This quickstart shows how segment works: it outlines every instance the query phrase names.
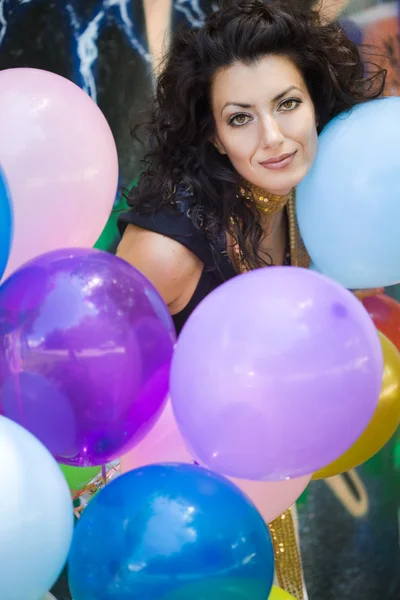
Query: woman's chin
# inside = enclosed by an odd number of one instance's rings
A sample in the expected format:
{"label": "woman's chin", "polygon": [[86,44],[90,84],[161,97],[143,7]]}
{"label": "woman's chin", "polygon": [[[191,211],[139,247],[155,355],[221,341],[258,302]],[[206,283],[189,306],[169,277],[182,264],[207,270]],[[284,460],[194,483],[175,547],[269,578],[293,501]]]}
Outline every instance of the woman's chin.
{"label": "woman's chin", "polygon": [[274,191],[270,192],[274,195],[281,196],[286,196],[290,194],[294,188],[296,186],[290,186],[292,187],[287,187]]}
{"label": "woman's chin", "polygon": [[264,185],[257,185],[267,192],[272,195],[279,196],[285,196],[289,195],[292,191],[300,182],[304,178],[304,173],[302,172],[295,175],[291,174],[293,176],[288,176],[274,179],[276,181],[265,181]]}
{"label": "woman's chin", "polygon": [[306,176],[311,168],[313,164],[303,163],[299,165],[293,165],[294,168],[288,170],[285,174],[283,169],[282,172],[282,178],[270,183],[268,187],[264,188],[272,194],[279,196],[286,196],[296,188]]}

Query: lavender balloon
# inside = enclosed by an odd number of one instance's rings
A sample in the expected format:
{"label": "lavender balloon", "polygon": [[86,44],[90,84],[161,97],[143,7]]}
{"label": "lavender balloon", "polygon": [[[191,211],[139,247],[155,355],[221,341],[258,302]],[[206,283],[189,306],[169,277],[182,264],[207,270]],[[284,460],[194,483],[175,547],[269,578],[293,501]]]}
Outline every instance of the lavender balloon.
{"label": "lavender balloon", "polygon": [[334,460],[349,448],[365,428],[374,413],[381,387],[383,368],[382,353],[376,329],[361,303],[351,293],[335,282],[315,272],[291,267],[276,267],[268,269],[261,269],[234,278],[209,295],[198,307],[189,319],[178,340],[171,373],[171,399],[178,425],[193,455],[212,469],[230,476],[249,479],[275,481],[302,476],[316,471]]}
{"label": "lavender balloon", "polygon": [[155,423],[163,408],[168,388],[169,371],[175,338],[173,324],[165,304],[148,280],[125,261],[104,252],[88,249],[65,249],[44,254],[26,264],[13,274],[0,288],[0,413],[19,423],[39,438],[61,463],[79,466],[100,465],[125,453],[143,438]]}

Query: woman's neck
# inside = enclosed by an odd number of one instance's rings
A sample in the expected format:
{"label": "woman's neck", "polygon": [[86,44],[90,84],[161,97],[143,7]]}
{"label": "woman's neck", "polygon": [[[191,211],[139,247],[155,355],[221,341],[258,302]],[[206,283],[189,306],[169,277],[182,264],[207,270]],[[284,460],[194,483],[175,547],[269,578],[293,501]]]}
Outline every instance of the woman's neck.
{"label": "woman's neck", "polygon": [[[265,255],[267,263],[271,262],[276,265],[281,265],[285,263],[285,259],[288,246],[288,237],[289,233],[287,212],[285,208],[289,201],[291,194],[287,196],[279,196],[270,194],[261,189],[251,185],[247,182],[243,182],[243,186],[239,189],[240,194],[247,203],[253,203],[258,209],[263,234],[259,244],[259,253]],[[239,272],[243,272],[243,268],[244,263],[239,244],[232,239],[231,235],[227,231],[227,250],[232,262]],[[247,270],[246,265],[244,269]]]}
{"label": "woman's neck", "polygon": [[286,219],[286,212],[284,206],[280,211],[272,214],[264,214],[260,211],[260,223],[264,232],[264,240],[272,239],[282,224]]}

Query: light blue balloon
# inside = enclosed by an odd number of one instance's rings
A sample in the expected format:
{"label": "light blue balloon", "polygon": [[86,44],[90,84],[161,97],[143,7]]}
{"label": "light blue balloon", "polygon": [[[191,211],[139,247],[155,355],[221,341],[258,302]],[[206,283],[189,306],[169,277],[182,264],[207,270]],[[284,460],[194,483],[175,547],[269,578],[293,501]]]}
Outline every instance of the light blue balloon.
{"label": "light blue balloon", "polygon": [[10,201],[5,178],[0,167],[0,280],[6,267],[9,255],[11,242],[12,230],[12,221]]}
{"label": "light blue balloon", "polygon": [[320,135],[318,155],[312,169],[297,189],[297,210],[299,226],[306,247],[317,270],[351,289],[362,289],[393,285],[400,281],[400,97],[391,97],[362,104],[332,120]]}
{"label": "light blue balloon", "polygon": [[44,446],[31,434],[19,425],[0,415],[0,454],[1,458],[0,525],[0,599],[5,600],[40,600],[56,581],[65,563],[71,542],[73,530],[73,510],[70,493],[64,477],[55,460]]}

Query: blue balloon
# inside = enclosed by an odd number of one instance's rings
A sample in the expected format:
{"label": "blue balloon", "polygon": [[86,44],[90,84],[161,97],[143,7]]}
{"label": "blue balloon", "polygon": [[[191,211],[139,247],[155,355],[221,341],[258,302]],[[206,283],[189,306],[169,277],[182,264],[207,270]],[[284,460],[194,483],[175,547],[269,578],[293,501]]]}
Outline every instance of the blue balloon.
{"label": "blue balloon", "polygon": [[317,158],[312,168],[297,190],[297,212],[300,230],[306,247],[317,270],[341,283],[349,289],[362,289],[393,285],[400,282],[400,154],[399,150],[400,132],[400,97],[391,97],[360,104],[347,113],[338,116],[330,122],[320,135]]}
{"label": "blue balloon", "polygon": [[234,484],[217,474],[197,466],[184,464],[149,465],[119,476],[93,498],[80,519],[75,531],[69,558],[69,583],[73,600],[266,600],[272,587],[273,575],[273,550],[267,526],[251,502]]}
{"label": "blue balloon", "polygon": [[0,280],[6,268],[10,250],[12,231],[12,222],[11,209],[7,185],[3,174],[0,168]]}
{"label": "blue balloon", "polygon": [[70,493],[63,473],[50,453],[34,436],[19,425],[0,415],[0,455],[2,459],[1,473],[0,514],[0,599],[5,600],[38,600],[54,585],[66,561],[73,533],[73,508]]}

